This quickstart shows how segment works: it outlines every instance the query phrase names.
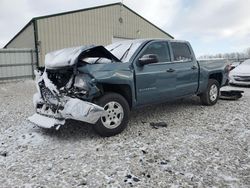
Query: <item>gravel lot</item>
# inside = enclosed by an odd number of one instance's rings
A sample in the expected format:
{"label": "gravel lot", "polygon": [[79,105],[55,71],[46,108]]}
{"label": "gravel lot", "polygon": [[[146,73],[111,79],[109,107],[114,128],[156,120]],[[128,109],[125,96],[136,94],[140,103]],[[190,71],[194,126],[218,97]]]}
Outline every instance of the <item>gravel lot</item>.
{"label": "gravel lot", "polygon": [[[190,98],[176,102],[143,108],[132,112],[128,128],[120,135],[108,138],[102,138],[95,134],[90,125],[73,122],[57,131],[41,129],[28,122],[26,118],[34,113],[32,96],[35,91],[34,81],[29,80],[0,84],[0,187],[98,187],[213,187],[250,187],[250,88],[237,88],[245,91],[244,97],[237,101],[231,101],[219,100],[217,105],[210,107],[201,106],[197,97]],[[150,122],[166,122],[168,126],[156,129],[150,126]]]}

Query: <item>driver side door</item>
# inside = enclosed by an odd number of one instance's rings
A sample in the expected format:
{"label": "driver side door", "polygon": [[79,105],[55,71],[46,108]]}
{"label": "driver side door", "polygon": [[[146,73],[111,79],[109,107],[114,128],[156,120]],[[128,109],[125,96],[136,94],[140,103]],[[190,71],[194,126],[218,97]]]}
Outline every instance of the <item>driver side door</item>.
{"label": "driver side door", "polygon": [[[142,105],[164,101],[171,100],[174,96],[176,80],[176,74],[172,66],[170,55],[169,44],[165,41],[154,41],[147,44],[143,49],[136,59],[134,67],[135,69],[135,77],[137,104]],[[157,56],[158,62],[144,65],[140,65],[139,60],[142,57],[148,54],[153,54]]]}

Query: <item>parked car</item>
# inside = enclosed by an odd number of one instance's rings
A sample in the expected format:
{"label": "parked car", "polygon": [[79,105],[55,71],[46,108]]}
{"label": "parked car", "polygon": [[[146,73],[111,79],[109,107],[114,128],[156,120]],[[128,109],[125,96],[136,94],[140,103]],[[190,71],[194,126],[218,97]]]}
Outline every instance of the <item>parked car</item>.
{"label": "parked car", "polygon": [[73,48],[64,49],[47,54],[45,58],[45,68],[36,71],[36,76],[38,93],[35,94],[33,99],[36,113],[28,119],[42,128],[47,128],[58,127],[64,124],[66,119],[73,119],[93,124],[95,130],[102,136],[111,136],[122,132],[125,128],[129,120],[129,114],[132,109],[151,104],[166,102],[193,95],[198,95],[203,105],[215,105],[218,99],[220,87],[224,85],[227,79],[228,71],[225,60],[203,61],[197,61],[193,51],[189,42],[172,40],[158,39],[143,39],[118,42],[105,47],[101,46],[84,46]]}
{"label": "parked car", "polygon": [[241,85],[250,85],[250,59],[246,60],[242,63],[236,67],[231,71],[230,70],[229,77],[229,82],[230,84]]}

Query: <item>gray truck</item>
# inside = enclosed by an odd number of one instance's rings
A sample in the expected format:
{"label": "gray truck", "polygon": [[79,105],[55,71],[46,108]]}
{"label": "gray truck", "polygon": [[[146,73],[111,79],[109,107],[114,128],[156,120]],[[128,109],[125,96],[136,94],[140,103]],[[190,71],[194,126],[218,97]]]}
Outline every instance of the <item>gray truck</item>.
{"label": "gray truck", "polygon": [[64,49],[47,54],[45,58],[45,67],[35,71],[37,87],[38,92],[34,95],[33,100],[36,111],[34,115],[28,118],[32,122],[41,127],[46,128],[58,128],[66,122],[72,119],[92,124],[97,133],[103,136],[111,136],[122,132],[128,124],[130,111],[135,108],[142,107],[146,105],[161,103],[178,99],[193,95],[199,95],[202,105],[215,105],[219,96],[220,87],[224,85],[227,79],[229,70],[224,60],[204,61],[197,61],[193,51],[189,42],[183,41],[159,39],[141,39],[135,40],[118,42],[107,46],[83,46]]}

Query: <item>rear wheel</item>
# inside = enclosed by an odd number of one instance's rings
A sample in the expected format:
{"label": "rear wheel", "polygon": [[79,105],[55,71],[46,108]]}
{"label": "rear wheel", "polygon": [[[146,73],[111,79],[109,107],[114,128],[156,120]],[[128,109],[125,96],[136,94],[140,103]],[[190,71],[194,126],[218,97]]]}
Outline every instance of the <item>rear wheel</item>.
{"label": "rear wheel", "polygon": [[220,85],[219,84],[217,80],[213,79],[209,79],[207,88],[205,92],[200,95],[200,99],[202,104],[205,105],[210,106],[216,104],[218,100],[219,96]]}
{"label": "rear wheel", "polygon": [[101,97],[97,100],[97,104],[103,107],[105,111],[105,115],[101,116],[97,123],[94,126],[94,128],[99,135],[104,136],[112,136],[118,134],[123,131],[126,127],[128,123],[130,110],[129,107],[128,103],[124,97],[119,94],[115,93],[106,93],[105,95]]}

